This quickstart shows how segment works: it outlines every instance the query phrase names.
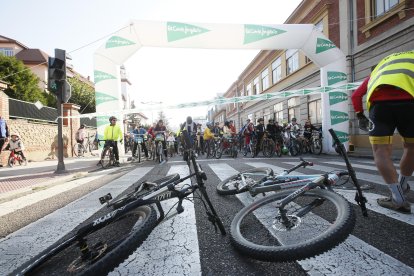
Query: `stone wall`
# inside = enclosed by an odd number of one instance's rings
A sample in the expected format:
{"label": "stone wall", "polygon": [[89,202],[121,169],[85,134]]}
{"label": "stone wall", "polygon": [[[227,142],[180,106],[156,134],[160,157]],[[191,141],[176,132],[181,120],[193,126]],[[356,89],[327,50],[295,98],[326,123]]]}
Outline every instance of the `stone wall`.
{"label": "stone wall", "polygon": [[[40,122],[28,119],[10,119],[9,111],[8,96],[0,91],[0,113],[7,122],[9,129],[9,134],[18,133],[22,140],[25,147],[24,153],[29,161],[40,161],[48,159],[53,159],[57,158],[57,142],[58,138],[57,134],[58,128],[56,123],[44,122]],[[64,158],[73,157],[72,149],[75,142],[76,144],[75,134],[80,126],[80,121],[78,117],[74,119],[64,119],[63,130],[64,152]],[[79,106],[69,103],[67,104],[63,104],[63,112],[64,116],[74,116],[79,115]],[[7,159],[9,155],[9,151],[5,151],[0,154],[0,165],[7,166]],[[96,133],[96,129],[86,129],[90,137]]]}

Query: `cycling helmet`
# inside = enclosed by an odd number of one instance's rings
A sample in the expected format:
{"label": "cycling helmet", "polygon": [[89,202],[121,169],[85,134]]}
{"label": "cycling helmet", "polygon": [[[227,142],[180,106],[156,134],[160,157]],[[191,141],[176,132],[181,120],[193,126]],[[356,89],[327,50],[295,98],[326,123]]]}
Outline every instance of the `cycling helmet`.
{"label": "cycling helmet", "polygon": [[290,120],[296,122],[298,120],[294,117]]}
{"label": "cycling helmet", "polygon": [[186,119],[187,124],[192,124],[193,121],[191,116],[188,116]]}
{"label": "cycling helmet", "polygon": [[111,122],[112,120],[116,120],[118,119],[114,116],[112,116],[109,118],[109,122]]}
{"label": "cycling helmet", "polygon": [[259,122],[263,121],[264,123],[264,119],[263,118],[259,118],[258,121]]}

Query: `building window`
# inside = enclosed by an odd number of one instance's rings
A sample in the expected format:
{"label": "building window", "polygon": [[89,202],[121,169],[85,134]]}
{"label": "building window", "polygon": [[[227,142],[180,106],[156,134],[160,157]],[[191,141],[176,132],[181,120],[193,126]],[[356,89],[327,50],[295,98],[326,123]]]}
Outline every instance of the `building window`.
{"label": "building window", "polygon": [[14,52],[12,48],[0,48],[0,54],[4,55],[5,56],[14,56]]}
{"label": "building window", "polygon": [[324,33],[324,30],[323,19],[322,19],[315,24],[315,28],[321,32],[322,33]]}
{"label": "building window", "polygon": [[290,49],[286,51],[286,71],[287,75],[288,75],[299,69],[299,54],[297,49]]}
{"label": "building window", "polygon": [[375,0],[373,1],[374,5],[373,4],[374,13],[375,17],[376,17],[380,16],[388,11],[393,8],[393,7],[399,3],[399,0]]}
{"label": "building window", "polygon": [[282,124],[283,122],[283,102],[281,102],[279,103],[274,105],[275,121],[279,122],[279,124]]}
{"label": "building window", "polygon": [[273,84],[277,83],[281,78],[281,59],[279,56],[272,64],[272,78]]}
{"label": "building window", "polygon": [[252,94],[252,86],[250,82],[246,87],[246,96],[251,96]]}
{"label": "building window", "polygon": [[269,89],[269,79],[268,68],[267,68],[261,73],[262,89],[264,92],[268,87]]}
{"label": "building window", "polygon": [[322,122],[322,114],[321,103],[321,99],[317,99],[319,100],[313,101],[308,103],[308,115],[309,119],[312,124],[321,124]]}
{"label": "building window", "polygon": [[290,122],[293,117],[294,119],[294,117],[298,119],[299,109],[299,99],[298,97],[294,97],[289,99],[288,100],[288,121]]}
{"label": "building window", "polygon": [[256,95],[260,93],[259,78],[260,77],[256,77],[253,82],[253,95]]}

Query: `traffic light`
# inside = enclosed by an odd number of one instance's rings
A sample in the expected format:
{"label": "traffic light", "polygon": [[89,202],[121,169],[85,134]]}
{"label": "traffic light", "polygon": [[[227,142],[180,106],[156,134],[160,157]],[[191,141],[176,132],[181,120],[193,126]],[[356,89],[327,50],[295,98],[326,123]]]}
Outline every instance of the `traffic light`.
{"label": "traffic light", "polygon": [[66,54],[65,50],[55,49],[55,58],[49,57],[48,62],[48,90],[52,93],[57,94],[55,95],[60,96],[65,88],[66,76]]}

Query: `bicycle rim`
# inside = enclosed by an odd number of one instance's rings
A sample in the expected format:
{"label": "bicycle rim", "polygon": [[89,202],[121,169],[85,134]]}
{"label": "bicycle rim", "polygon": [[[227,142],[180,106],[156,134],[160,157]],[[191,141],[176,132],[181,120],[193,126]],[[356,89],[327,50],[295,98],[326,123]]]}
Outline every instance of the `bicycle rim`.
{"label": "bicycle rim", "polygon": [[314,153],[318,155],[320,155],[322,152],[322,145],[321,140],[317,139],[318,140],[315,140],[313,144],[314,144]]}
{"label": "bicycle rim", "polygon": [[105,275],[124,260],[145,240],[157,223],[156,211],[151,206],[142,206],[120,215],[118,219],[107,224],[102,228],[87,234],[83,238],[87,240],[88,247],[92,254],[87,260],[82,260],[78,242],[76,239],[67,247],[50,256],[44,263],[31,272],[36,275],[65,275],[69,274],[84,275]]}
{"label": "bicycle rim", "polygon": [[15,159],[12,157],[11,156],[8,160],[8,165],[9,167],[13,167],[15,162]]}
{"label": "bicycle rim", "polygon": [[111,164],[111,156],[112,152],[111,149],[104,149],[104,152],[102,153],[101,164],[102,168],[108,168]]}
{"label": "bicycle rim", "polygon": [[[244,174],[245,180],[247,184],[253,185],[255,182],[260,181],[265,177],[273,175],[273,170],[269,168],[254,168],[242,172],[232,176],[224,180],[217,185],[216,190],[218,194],[223,195],[231,195],[239,193],[246,191],[247,189],[239,190],[239,186],[242,185],[242,181],[241,174]],[[255,184],[260,185],[261,183]]]}
{"label": "bicycle rim", "polygon": [[[355,215],[351,206],[343,197],[333,192],[319,189],[314,189],[300,196],[285,207],[291,225],[288,227],[283,224],[278,210],[275,206],[276,202],[289,195],[292,191],[287,191],[273,194],[256,201],[242,209],[234,218],[231,225],[231,241],[234,246],[243,253],[256,259],[267,261],[295,261],[315,256],[331,249],[346,239],[353,229],[355,224]],[[297,214],[313,203],[312,211],[302,215]]]}

